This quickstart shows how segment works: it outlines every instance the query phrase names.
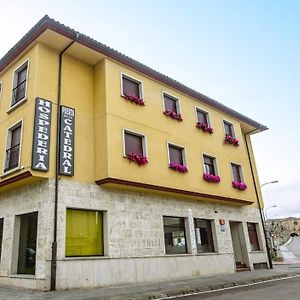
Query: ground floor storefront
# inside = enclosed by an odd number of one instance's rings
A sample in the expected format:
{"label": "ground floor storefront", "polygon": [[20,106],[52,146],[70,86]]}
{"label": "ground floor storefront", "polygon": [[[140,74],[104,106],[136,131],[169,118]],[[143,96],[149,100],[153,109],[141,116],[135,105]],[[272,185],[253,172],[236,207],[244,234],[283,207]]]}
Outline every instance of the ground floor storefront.
{"label": "ground floor storefront", "polygon": [[[70,182],[62,179],[59,184],[57,251],[56,289],[100,287],[120,284],[150,282],[194,276],[203,276],[234,273],[237,266],[242,265],[250,269],[267,267],[267,259],[262,226],[258,209],[252,206],[241,206],[225,205],[219,202],[208,202],[154,194],[105,188],[94,185]],[[54,215],[54,182],[47,180],[0,194],[0,283],[8,284],[43,290],[50,289],[51,249],[53,239]]]}

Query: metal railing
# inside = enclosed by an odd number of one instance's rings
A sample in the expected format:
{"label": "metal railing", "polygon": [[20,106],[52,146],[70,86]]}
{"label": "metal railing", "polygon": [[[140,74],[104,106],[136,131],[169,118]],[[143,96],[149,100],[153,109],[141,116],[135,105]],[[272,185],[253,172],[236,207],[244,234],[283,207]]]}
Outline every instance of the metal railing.
{"label": "metal railing", "polygon": [[15,87],[13,88],[12,93],[12,106],[17,103],[25,97],[26,91],[26,79],[20,83]]}
{"label": "metal railing", "polygon": [[19,163],[19,156],[20,144],[18,144],[6,150],[6,160],[4,172],[5,170],[5,172],[17,167],[18,167]]}

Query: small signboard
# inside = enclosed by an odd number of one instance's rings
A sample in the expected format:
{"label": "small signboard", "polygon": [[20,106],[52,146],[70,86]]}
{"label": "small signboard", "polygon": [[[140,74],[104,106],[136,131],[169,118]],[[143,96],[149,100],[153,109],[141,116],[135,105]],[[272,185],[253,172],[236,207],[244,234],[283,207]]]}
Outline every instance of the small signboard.
{"label": "small signboard", "polygon": [[74,141],[75,119],[75,110],[72,108],[64,106],[60,106],[60,139],[59,170],[59,174],[67,176],[74,176]]}

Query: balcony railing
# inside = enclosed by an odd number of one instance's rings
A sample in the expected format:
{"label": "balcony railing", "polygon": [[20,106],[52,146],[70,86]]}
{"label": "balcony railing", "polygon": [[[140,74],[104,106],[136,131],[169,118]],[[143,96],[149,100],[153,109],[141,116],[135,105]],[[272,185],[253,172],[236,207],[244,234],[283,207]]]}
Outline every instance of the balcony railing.
{"label": "balcony railing", "polygon": [[15,87],[13,88],[12,93],[12,106],[19,102],[21,100],[25,97],[26,89],[26,79],[20,83]]}
{"label": "balcony railing", "polygon": [[6,150],[6,160],[4,172],[8,171],[17,167],[18,167],[19,163],[19,156],[20,144],[18,144]]}

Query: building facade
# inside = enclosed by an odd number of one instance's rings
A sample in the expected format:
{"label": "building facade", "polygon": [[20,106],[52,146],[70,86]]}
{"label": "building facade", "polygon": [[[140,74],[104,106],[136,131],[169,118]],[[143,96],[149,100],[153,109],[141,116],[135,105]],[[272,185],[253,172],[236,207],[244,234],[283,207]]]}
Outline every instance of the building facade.
{"label": "building facade", "polygon": [[260,213],[262,201],[252,149],[250,135],[268,129],[255,121],[171,79],[120,53],[45,16],[0,60],[0,170],[0,282],[35,289],[59,289],[108,286],[119,284],[147,282],[190,276],[201,276],[234,272],[240,269],[267,267],[267,255]]}

